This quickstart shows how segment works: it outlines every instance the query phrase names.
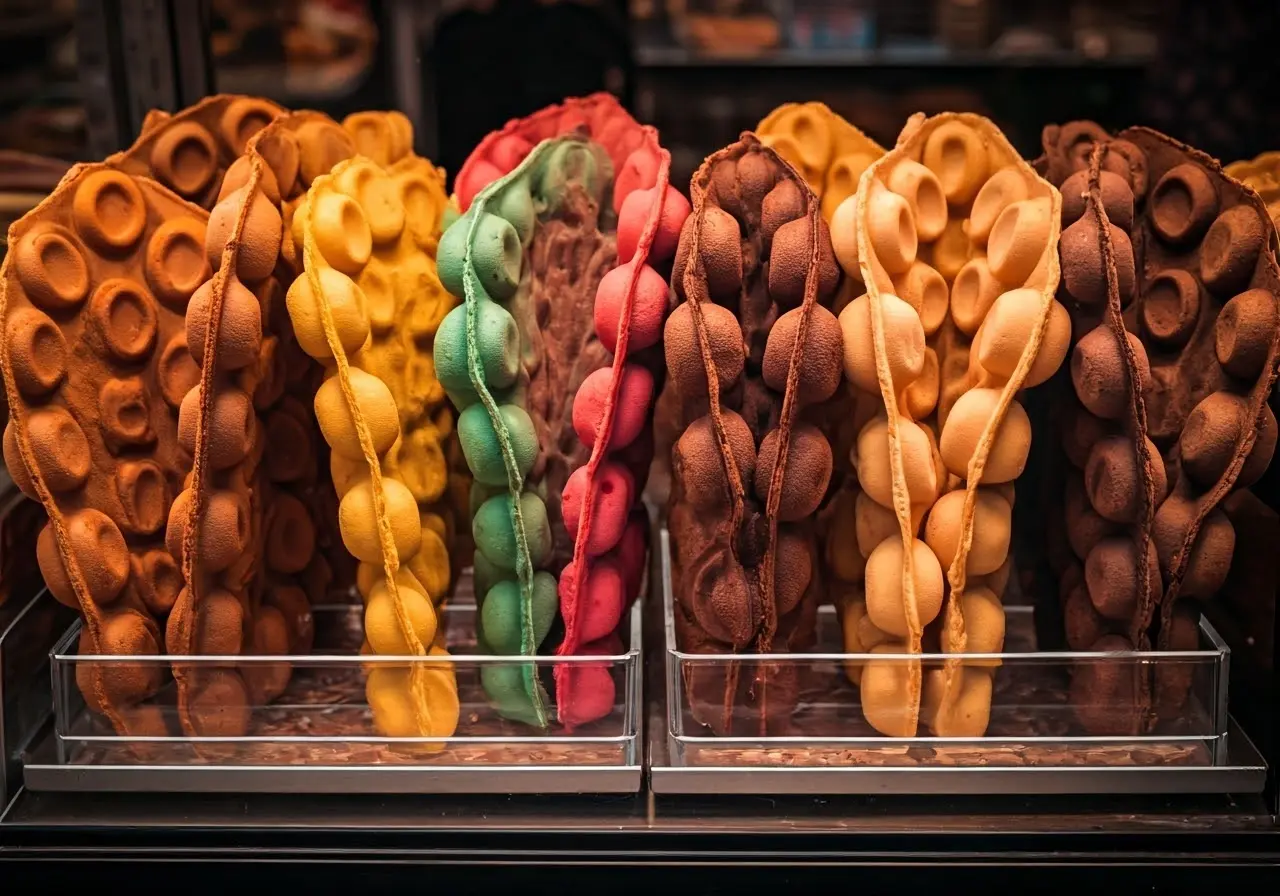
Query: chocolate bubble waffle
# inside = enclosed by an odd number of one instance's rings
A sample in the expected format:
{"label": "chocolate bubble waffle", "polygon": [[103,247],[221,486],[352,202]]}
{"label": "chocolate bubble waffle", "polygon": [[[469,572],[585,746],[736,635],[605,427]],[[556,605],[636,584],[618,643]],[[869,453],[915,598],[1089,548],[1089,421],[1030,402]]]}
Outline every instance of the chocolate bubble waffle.
{"label": "chocolate bubble waffle", "polygon": [[755,130],[757,137],[796,169],[820,200],[823,217],[829,222],[840,204],[856,192],[862,174],[870,164],[884,155],[885,150],[854,126],[820,102],[782,104],[766,116]]}
{"label": "chocolate bubble waffle", "polygon": [[[681,432],[672,452],[672,485],[668,512],[677,638],[681,650],[696,654],[764,654],[805,649],[812,641],[822,579],[816,517],[827,496],[833,464],[827,404],[839,391],[842,342],[838,321],[829,308],[841,280],[818,199],[798,171],[749,133],[705,160],[690,183],[694,210],[684,225],[672,280],[680,301],[666,323],[664,338],[667,365],[680,406]],[[787,733],[799,688],[794,667],[764,663],[724,668],[697,665],[686,670],[685,687],[697,719],[717,732]]]}
{"label": "chocolate bubble waffle", "polygon": [[[453,431],[453,416],[435,374],[431,348],[442,318],[457,303],[441,284],[434,264],[446,198],[443,171],[408,151],[411,141],[398,153],[379,152],[382,163],[359,154],[314,180],[293,219],[304,270],[289,290],[288,307],[301,348],[326,366],[326,377],[315,397],[315,413],[331,453],[331,469],[339,506],[340,535],[347,550],[358,560],[357,585],[364,601],[365,653],[388,656],[444,656],[437,607],[449,590],[451,573],[445,519],[433,509],[447,493],[449,474],[442,440]],[[460,713],[457,686],[451,665],[419,663],[407,666],[370,665],[365,690],[377,729],[386,736],[445,737],[454,734]]]}
{"label": "chocolate bubble waffle", "polygon": [[107,159],[107,163],[131,174],[153,178],[185,199],[211,209],[218,199],[223,179],[229,169],[243,154],[249,139],[284,111],[279,106],[265,99],[230,95],[214,95],[178,113],[147,115],[140,136],[130,148]]}
{"label": "chocolate bubble waffle", "polygon": [[[639,502],[652,457],[651,406],[662,381],[659,349],[668,293],[665,276],[689,205],[668,183],[669,159],[652,129],[639,126],[609,95],[601,94],[547,108],[484,139],[456,178],[457,217],[440,241],[440,274],[448,290],[465,301],[442,322],[436,341],[437,374],[460,412],[458,437],[475,481],[472,526],[481,641],[495,655],[528,656],[554,647],[560,656],[610,655],[619,651],[618,625],[640,588],[645,564],[647,523]],[[553,670],[558,721],[570,728],[601,718],[613,708],[617,688],[605,665],[561,662]],[[501,715],[541,726],[547,725],[547,697],[532,665],[486,666],[484,688]]]}
{"label": "chocolate bubble waffle", "polygon": [[[0,354],[11,417],[3,435],[6,467],[24,493],[42,503],[50,518],[37,541],[36,558],[51,594],[84,616],[81,654],[154,656],[164,653],[164,627],[183,585],[182,570],[164,541],[165,523],[176,495],[182,490],[190,459],[180,437],[180,407],[201,375],[189,349],[185,317],[189,299],[210,271],[204,251],[208,214],[153,182],[101,165],[77,165],[50,196],[9,230],[11,250],[4,263],[0,310],[6,332]],[[165,735],[160,708],[143,703],[163,684],[157,665],[114,665],[78,663],[77,680],[88,705],[106,716],[123,735]],[[219,537],[244,529],[239,504],[231,503],[229,519]]]}
{"label": "chocolate bubble waffle", "polygon": [[1226,175],[1242,183],[1256,191],[1262,199],[1273,222],[1280,221],[1280,152],[1271,151],[1261,154],[1252,160],[1234,162],[1224,168]]}
{"label": "chocolate bubble waffle", "polygon": [[1054,297],[1059,277],[1057,248],[1061,202],[1059,193],[1024,163],[992,122],[975,115],[913,116],[893,150],[866,170],[856,195],[838,207],[832,222],[833,249],[845,271],[859,269],[868,291],[841,311],[845,372],[858,399],[857,434],[852,457],[859,484],[852,511],[863,581],[840,602],[846,644],[856,652],[914,655],[925,648],[957,657],[926,673],[919,662],[872,660],[854,672],[867,722],[888,736],[914,737],[922,719],[935,736],[981,737],[989,722],[995,663],[960,660],[964,653],[1000,653],[1006,630],[1001,598],[1009,576],[1013,482],[1024,470],[1031,442],[1030,418],[1015,397],[1020,389],[1040,384],[1054,375],[1069,348],[1070,320]]}
{"label": "chocolate bubble waffle", "polygon": [[[1226,175],[1214,160],[1153,131],[1134,127],[1112,138],[1095,125],[1081,122],[1045,129],[1045,168],[1063,177],[1064,224],[1061,248],[1064,287],[1075,331],[1070,377],[1079,406],[1061,423],[1064,454],[1075,471],[1062,502],[1071,550],[1049,551],[1061,577],[1064,626],[1068,647],[1097,650],[1196,649],[1200,606],[1223,590],[1251,533],[1235,531],[1227,505],[1232,494],[1248,488],[1264,474],[1274,453],[1278,425],[1266,401],[1275,380],[1280,329],[1275,298],[1280,285],[1275,232],[1265,205],[1256,193]],[[1082,723],[1089,727],[1141,730],[1178,716],[1191,685],[1187,673],[1130,677],[1101,666],[1077,671],[1072,691]],[[1101,700],[1132,707],[1126,718],[1101,717],[1093,709]]]}

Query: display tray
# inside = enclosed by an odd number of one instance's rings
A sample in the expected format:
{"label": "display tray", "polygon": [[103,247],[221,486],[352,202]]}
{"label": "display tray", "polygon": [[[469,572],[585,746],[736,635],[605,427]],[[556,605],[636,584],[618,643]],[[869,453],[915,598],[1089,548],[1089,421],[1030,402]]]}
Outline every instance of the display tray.
{"label": "display tray", "polygon": [[[1069,794],[1258,793],[1265,787],[1266,765],[1259,752],[1228,715],[1227,694],[1230,650],[1209,623],[1201,620],[1201,648],[1195,651],[1103,653],[1037,651],[1033,610],[1028,606],[1006,606],[1005,653],[966,655],[966,663],[996,665],[990,721],[985,735],[977,738],[932,737],[897,738],[882,736],[863,719],[858,690],[845,671],[869,662],[920,662],[926,671],[942,666],[945,655],[845,654],[840,624],[833,607],[819,608],[814,652],[767,655],[683,653],[677,647],[669,536],[664,529],[658,538],[663,602],[665,711],[650,729],[650,782],[654,793],[825,794]],[[1132,716],[1129,699],[1091,696],[1085,705],[1071,687],[1072,675],[1092,665],[1091,676],[1125,680],[1142,673],[1191,683],[1179,711],[1138,736],[1125,729]],[[797,700],[781,725],[775,712],[765,735],[759,734],[759,716],[748,706],[734,706],[730,725],[723,724],[723,680],[749,681],[763,668],[795,677]],[[1080,722],[1082,708],[1092,721],[1087,731]],[[711,720],[722,730],[719,735],[704,723]]]}
{"label": "display tray", "polygon": [[[232,667],[251,675],[287,661],[294,669],[284,694],[268,704],[250,707],[250,730],[242,737],[122,737],[102,717],[88,711],[75,681],[77,665],[90,662],[121,668],[153,663],[170,669],[170,657],[77,657],[78,622],[65,632],[51,656],[55,709],[51,736],[24,764],[25,785],[35,791],[314,793],[636,793],[640,789],[641,635],[639,603],[623,621],[623,652],[616,655],[522,660],[477,654],[475,631],[476,610],[468,572],[442,615],[451,656],[415,658],[357,655],[363,638],[359,604],[316,608],[316,647],[312,655],[293,657],[198,657],[185,661],[195,666]],[[486,668],[517,665],[533,661],[551,699],[547,716],[556,719],[551,673],[557,663],[587,663],[608,669],[617,689],[614,705],[606,717],[568,732],[553,720],[546,731],[500,717],[487,700],[480,679]],[[449,663],[456,673],[461,709],[457,733],[448,738],[394,738],[377,735],[365,694],[365,665],[373,663],[392,665]],[[173,684],[170,680],[152,702],[178,731]]]}

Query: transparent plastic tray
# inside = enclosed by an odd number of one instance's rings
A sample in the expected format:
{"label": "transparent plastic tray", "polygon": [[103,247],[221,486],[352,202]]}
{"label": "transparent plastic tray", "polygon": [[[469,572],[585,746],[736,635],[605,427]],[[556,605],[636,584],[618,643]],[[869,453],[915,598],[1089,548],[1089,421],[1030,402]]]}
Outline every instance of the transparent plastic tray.
{"label": "transparent plastic tray", "polygon": [[[77,666],[86,663],[123,666],[155,663],[169,670],[171,657],[78,657],[79,622],[68,629],[51,654],[55,714],[52,742],[24,767],[26,785],[35,790],[185,792],[390,793],[635,793],[640,789],[641,639],[639,601],[623,623],[624,652],[614,656],[514,658],[476,655],[474,600],[468,571],[443,615],[451,657],[373,657],[357,655],[362,639],[360,604],[316,608],[316,647],[313,655],[289,657],[194,657],[183,661],[192,666],[244,668],[288,662],[294,669],[286,692],[269,704],[250,707],[250,730],[242,737],[122,737],[100,716],[88,711],[75,681]],[[486,700],[480,681],[485,666],[523,664],[533,661],[554,702],[551,673],[557,663],[587,663],[609,668],[618,694],[608,716],[569,732],[553,721],[546,731],[501,718]],[[373,663],[393,665],[450,663],[455,670],[461,704],[458,732],[447,738],[389,738],[377,734],[365,696],[365,665]],[[172,680],[151,702],[171,720],[170,731],[179,731]],[[548,708],[548,718],[556,719],[555,703]]]}
{"label": "transparent plastic tray", "polygon": [[[942,666],[944,655],[900,656],[845,653],[837,614],[831,606],[819,608],[815,652],[767,655],[684,653],[677,648],[668,532],[658,538],[663,601],[666,711],[662,726],[665,743],[651,744],[651,784],[657,793],[859,794],[878,793],[1118,793],[1259,792],[1265,784],[1265,761],[1228,717],[1227,692],[1230,650],[1207,621],[1201,621],[1201,649],[1181,652],[1082,653],[1037,651],[1032,607],[1007,606],[1005,653],[966,655],[969,662],[997,662],[990,725],[980,738],[932,737],[922,725],[920,737],[898,738],[881,735],[863,719],[858,691],[845,671],[868,661],[920,662],[925,670]],[[1161,673],[1183,675],[1191,681],[1189,697],[1175,718],[1160,720],[1149,733],[1134,736],[1123,728],[1130,708],[1094,700],[1086,709],[1095,721],[1087,732],[1078,721],[1080,695],[1071,693],[1071,675],[1089,664],[1102,664],[1118,675],[1132,675],[1135,666],[1158,666]],[[759,716],[747,707],[734,707],[733,724],[718,735],[702,721],[723,718],[723,682],[730,674],[749,682],[764,663],[796,674],[799,695],[783,726],[776,723],[761,737]],[[1116,719],[1115,731],[1096,720]]]}

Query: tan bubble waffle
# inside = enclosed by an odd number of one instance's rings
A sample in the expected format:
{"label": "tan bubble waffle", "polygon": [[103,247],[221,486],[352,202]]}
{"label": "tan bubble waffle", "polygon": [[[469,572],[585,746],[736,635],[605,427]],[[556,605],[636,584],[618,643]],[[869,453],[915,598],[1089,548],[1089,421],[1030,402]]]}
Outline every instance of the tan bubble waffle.
{"label": "tan bubble waffle", "polygon": [[1272,151],[1263,153],[1252,160],[1234,162],[1225,167],[1226,175],[1244,184],[1257,192],[1265,204],[1273,223],[1280,221],[1280,152]]}
{"label": "tan bubble waffle", "polygon": [[[668,319],[664,334],[668,371],[679,400],[681,432],[672,453],[673,480],[669,506],[678,643],[683,651],[711,654],[788,652],[811,644],[822,581],[815,516],[826,497],[832,473],[832,448],[824,427],[835,420],[828,407],[840,384],[841,334],[830,307],[841,279],[818,200],[799,173],[749,133],[739,141],[707,158],[691,182],[693,210],[682,231],[672,282],[681,301]],[[787,733],[799,690],[795,668],[764,664],[750,672],[701,666],[687,671],[685,684],[696,718],[721,734],[735,729],[735,716],[744,732]]]}
{"label": "tan bubble waffle", "polygon": [[[928,627],[945,654],[1000,652],[1004,639],[1003,591],[1008,578],[1013,482],[1023,470],[1031,443],[1030,421],[1014,394],[1049,379],[1065,357],[1070,333],[1066,311],[1053,300],[1059,277],[1057,250],[1061,197],[1026,165],[992,123],[974,114],[913,116],[895,148],[865,172],[856,195],[838,208],[832,222],[833,247],[843,268],[861,270],[868,292],[841,311],[845,373],[861,398],[854,458],[860,489],[853,506],[857,548],[865,559],[864,600],[852,599],[842,607],[847,644],[861,653],[920,654]],[[921,716],[937,736],[981,736],[989,720],[994,670],[990,661],[966,663],[957,658],[924,675],[920,662],[871,661],[858,673],[863,711],[872,726],[889,736],[915,736]]]}
{"label": "tan bubble waffle", "polygon": [[230,95],[215,95],[172,115],[151,113],[145,118],[140,136],[131,147],[108,158],[107,163],[131,174],[151,177],[184,198],[206,208],[212,208],[218,197],[224,174],[244,152],[249,139],[284,111],[279,106],[265,99]]}
{"label": "tan bubble waffle", "polygon": [[[314,181],[293,220],[300,235],[304,271],[289,290],[288,305],[302,348],[326,366],[326,378],[315,398],[316,415],[332,453],[333,482],[340,500],[340,531],[347,550],[361,562],[357,582],[365,603],[366,652],[387,656],[446,656],[444,648],[435,645],[439,624],[435,603],[443,599],[451,580],[444,519],[432,509],[446,494],[449,473],[441,440],[453,431],[453,417],[435,373],[431,349],[439,322],[456,303],[440,283],[435,260],[446,197],[443,171],[409,152],[411,137],[398,152],[387,152],[381,141],[363,140],[371,152],[383,145],[379,161],[357,155]],[[417,664],[413,666],[370,665],[366,694],[377,729],[387,736],[444,737],[454,734],[459,715],[457,685],[450,664]],[[360,132],[375,130],[377,120],[365,115]]]}
{"label": "tan bubble waffle", "polygon": [[[6,331],[0,354],[11,417],[4,436],[5,463],[24,493],[42,502],[51,519],[38,538],[36,557],[53,596],[82,613],[81,655],[162,655],[163,627],[182,585],[181,571],[164,543],[164,523],[190,463],[178,437],[179,406],[200,375],[188,349],[184,317],[189,297],[209,273],[203,249],[208,215],[157,184],[102,165],[76,166],[48,198],[9,230],[11,248],[1,272],[0,313]],[[77,680],[89,706],[106,715],[118,733],[163,737],[167,728],[158,706],[142,704],[163,684],[160,667],[78,663]]]}
{"label": "tan bubble waffle", "polygon": [[[1066,642],[1081,650],[1196,649],[1200,606],[1226,588],[1254,533],[1237,531],[1231,520],[1231,497],[1262,477],[1274,453],[1278,425],[1266,401],[1275,380],[1280,326],[1275,229],[1259,196],[1227,176],[1213,159],[1153,131],[1135,127],[1112,138],[1095,125],[1079,122],[1045,129],[1045,170],[1062,178],[1065,228],[1061,244],[1063,289],[1075,331],[1070,377],[1077,401],[1060,422],[1064,452],[1073,470],[1063,503],[1066,546],[1051,545],[1050,558],[1061,579]],[[1179,670],[1148,680],[1145,673],[1094,664],[1073,677],[1073,700],[1082,725],[1094,731],[1138,731],[1181,713],[1190,689],[1189,671]]]}

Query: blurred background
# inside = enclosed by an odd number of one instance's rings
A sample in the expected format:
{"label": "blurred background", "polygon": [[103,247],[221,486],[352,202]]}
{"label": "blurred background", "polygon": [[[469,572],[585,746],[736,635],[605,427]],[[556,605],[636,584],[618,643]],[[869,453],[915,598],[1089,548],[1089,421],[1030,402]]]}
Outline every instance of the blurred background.
{"label": "blurred background", "polygon": [[[359,108],[400,107],[415,121],[422,150],[453,172],[485,132],[565,96],[603,89],[618,93],[640,119],[657,125],[675,156],[677,182],[686,181],[704,155],[733,140],[781,101],[821,99],[886,145],[892,143],[905,117],[914,111],[969,110],[992,116],[1026,155],[1035,156],[1043,124],[1087,116],[1112,127],[1149,123],[1228,162],[1280,147],[1280,108],[1274,55],[1280,24],[1264,4],[1233,0],[1205,3],[1184,0],[629,0],[183,0],[173,8],[207,16],[215,89],[267,96],[291,107],[316,108],[338,116]],[[111,0],[0,0],[0,148],[79,161],[108,151],[91,137],[77,64],[76,17],[87,6],[110,10]],[[101,101],[105,83],[87,87],[90,102]]]}

